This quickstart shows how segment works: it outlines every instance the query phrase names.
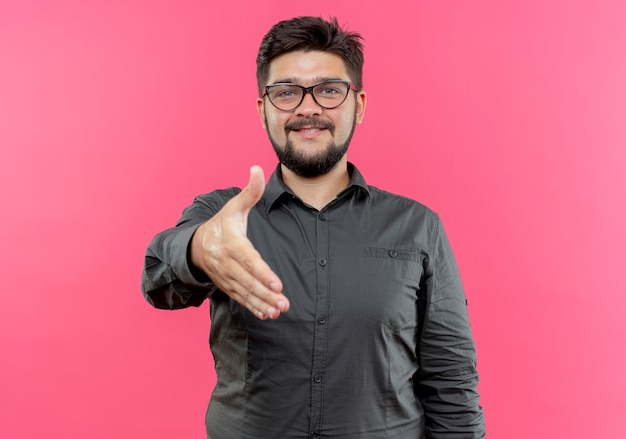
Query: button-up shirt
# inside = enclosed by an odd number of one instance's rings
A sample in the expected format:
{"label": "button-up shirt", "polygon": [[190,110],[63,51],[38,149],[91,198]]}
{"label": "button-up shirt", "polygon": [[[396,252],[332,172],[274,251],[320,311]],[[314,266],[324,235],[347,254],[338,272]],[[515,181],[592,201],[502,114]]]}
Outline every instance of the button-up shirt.
{"label": "button-up shirt", "polygon": [[247,234],[252,243],[283,283],[283,293],[290,299],[290,309],[275,320],[261,320],[223,293],[189,263],[188,250],[194,231],[241,191],[235,187],[198,196],[183,214],[176,226],[157,235],[148,248],[142,286],[146,298],[154,307],[170,309],[198,306],[209,297],[211,318],[210,346],[215,360],[217,380],[206,416],[208,437],[214,439],[305,438],[396,439],[484,438],[484,421],[477,391],[476,355],[468,318],[466,299],[455,260],[438,216],[419,202],[368,186],[359,171],[350,163],[350,185],[320,211],[302,202],[282,181],[279,167],[272,175],[262,197],[249,214]]}

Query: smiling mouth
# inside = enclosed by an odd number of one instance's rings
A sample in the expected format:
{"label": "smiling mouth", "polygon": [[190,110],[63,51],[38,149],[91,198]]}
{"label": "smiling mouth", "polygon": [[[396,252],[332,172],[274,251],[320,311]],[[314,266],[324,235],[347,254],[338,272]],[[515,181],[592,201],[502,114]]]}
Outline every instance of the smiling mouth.
{"label": "smiling mouth", "polygon": [[317,127],[301,127],[303,128],[293,129],[288,131],[287,133],[292,132],[301,139],[305,139],[312,140],[317,139],[321,136],[323,136],[323,133],[329,131],[325,128]]}
{"label": "smiling mouth", "polygon": [[298,121],[288,125],[285,127],[286,131],[295,131],[304,134],[311,134],[319,132],[326,130],[331,130],[332,134],[333,125],[329,122],[320,121],[302,120],[303,121]]}
{"label": "smiling mouth", "polygon": [[315,127],[317,128],[304,128],[292,130],[294,131],[306,133],[313,133],[321,131],[327,128],[319,128]]}

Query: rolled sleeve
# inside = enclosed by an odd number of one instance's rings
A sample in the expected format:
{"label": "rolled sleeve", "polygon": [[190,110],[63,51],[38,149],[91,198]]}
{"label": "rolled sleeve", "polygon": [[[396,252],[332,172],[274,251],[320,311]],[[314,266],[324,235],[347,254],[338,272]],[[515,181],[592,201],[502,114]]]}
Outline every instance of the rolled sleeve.
{"label": "rolled sleeve", "polygon": [[198,226],[178,230],[174,229],[169,233],[165,232],[156,236],[148,248],[145,258],[145,266],[142,276],[142,291],[147,301],[154,307],[164,309],[177,309],[192,306],[199,306],[210,294],[213,286],[208,278],[198,279],[193,275],[187,257],[188,247],[194,233]]}
{"label": "rolled sleeve", "polygon": [[193,236],[198,227],[217,213],[230,198],[240,191],[237,187],[197,197],[191,205],[185,209],[182,216],[175,227],[164,231],[156,235],[151,242],[146,252],[144,268],[142,275],[142,291],[146,299],[152,306],[162,309],[178,309],[193,306],[200,306],[204,300],[211,296],[216,288],[209,278],[190,263],[189,248]]}

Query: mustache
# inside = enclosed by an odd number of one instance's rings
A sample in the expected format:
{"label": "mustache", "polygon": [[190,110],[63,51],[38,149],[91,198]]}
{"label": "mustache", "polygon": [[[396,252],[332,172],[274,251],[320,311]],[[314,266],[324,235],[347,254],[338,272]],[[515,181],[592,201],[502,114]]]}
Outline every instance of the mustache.
{"label": "mustache", "polygon": [[311,118],[299,120],[289,123],[285,125],[285,131],[294,130],[299,130],[304,128],[308,128],[325,129],[334,130],[335,127],[333,123],[329,121],[325,121],[317,118]]}

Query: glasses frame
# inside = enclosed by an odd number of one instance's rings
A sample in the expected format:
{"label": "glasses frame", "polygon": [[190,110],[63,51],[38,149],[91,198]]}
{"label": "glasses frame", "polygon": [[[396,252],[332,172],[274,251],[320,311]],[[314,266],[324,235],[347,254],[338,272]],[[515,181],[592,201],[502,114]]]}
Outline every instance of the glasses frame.
{"label": "glasses frame", "polygon": [[[345,80],[334,79],[330,80],[325,80],[312,85],[308,87],[306,87],[293,83],[276,83],[265,86],[262,98],[267,96],[270,103],[279,110],[284,111],[293,111],[301,105],[307,93],[310,93],[315,103],[325,109],[333,109],[342,105],[346,100],[350,90],[358,91],[355,85],[349,81]],[[339,104],[329,107],[318,102],[314,93],[313,94],[313,89],[318,86],[326,83],[342,83],[348,85],[348,89],[344,97]],[[303,92],[299,102],[291,108],[285,109],[278,107],[272,100],[269,95],[270,89],[279,86],[292,86],[300,88]]]}

